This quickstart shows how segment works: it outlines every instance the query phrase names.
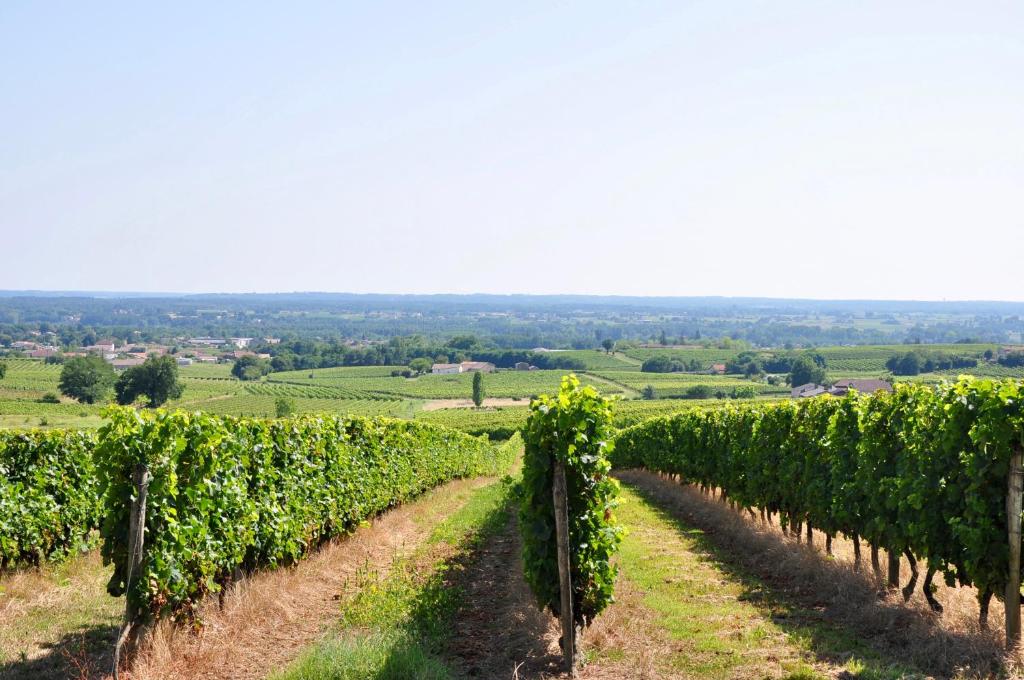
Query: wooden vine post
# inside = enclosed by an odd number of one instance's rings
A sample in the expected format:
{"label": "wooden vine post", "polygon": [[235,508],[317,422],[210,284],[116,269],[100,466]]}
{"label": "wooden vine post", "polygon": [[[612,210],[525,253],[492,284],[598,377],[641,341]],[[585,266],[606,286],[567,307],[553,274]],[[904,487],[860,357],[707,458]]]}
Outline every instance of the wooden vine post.
{"label": "wooden vine post", "polygon": [[1005,623],[1007,647],[1011,649],[1017,646],[1021,640],[1020,585],[1022,497],[1024,493],[1024,465],[1022,465],[1022,449],[1017,446],[1011,459],[1008,480],[1007,507],[1007,517],[1009,552],[1008,577],[1005,595]]}
{"label": "wooden vine post", "polygon": [[887,549],[888,559],[887,571],[888,575],[888,587],[892,589],[898,589],[900,584],[900,553],[890,548]]}
{"label": "wooden vine post", "polygon": [[119,679],[119,669],[124,643],[129,637],[136,624],[138,612],[133,609],[130,596],[132,578],[141,565],[143,553],[146,506],[150,476],[147,465],[139,463],[134,467],[132,475],[134,494],[129,521],[128,549],[129,553],[125,585],[126,593],[126,603],[124,623],[115,646],[113,661],[113,675],[115,680]]}
{"label": "wooden vine post", "polygon": [[567,489],[564,462],[556,457],[554,462],[553,485],[553,496],[556,531],[557,560],[559,576],[560,594],[560,616],[564,662],[571,677],[576,677],[575,640],[575,628],[573,620],[572,594]]}

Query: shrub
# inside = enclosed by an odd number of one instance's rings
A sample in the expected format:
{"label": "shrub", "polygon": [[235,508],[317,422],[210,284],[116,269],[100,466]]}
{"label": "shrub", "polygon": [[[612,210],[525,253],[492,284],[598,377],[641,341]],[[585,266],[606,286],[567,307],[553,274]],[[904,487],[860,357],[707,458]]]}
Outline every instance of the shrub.
{"label": "shrub", "polygon": [[657,355],[645,360],[641,366],[641,372],[663,373],[680,372],[686,370],[686,365],[681,361],[662,355]]}
{"label": "shrub", "polygon": [[757,397],[757,389],[751,385],[736,386],[730,394],[731,398],[738,399],[751,399]]}
{"label": "shrub", "polygon": [[277,398],[275,401],[275,413],[277,418],[283,418],[291,416],[296,413],[296,408],[295,401],[291,398],[282,396]]}
{"label": "shrub", "polygon": [[684,394],[684,398],[691,399],[710,399],[713,395],[713,390],[711,386],[703,384],[698,384],[687,388]]}

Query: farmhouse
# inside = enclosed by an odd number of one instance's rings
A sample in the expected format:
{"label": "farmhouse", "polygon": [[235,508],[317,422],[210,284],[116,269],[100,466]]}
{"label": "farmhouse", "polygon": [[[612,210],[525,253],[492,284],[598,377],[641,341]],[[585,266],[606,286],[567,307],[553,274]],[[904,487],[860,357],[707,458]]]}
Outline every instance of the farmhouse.
{"label": "farmhouse", "polygon": [[726,374],[726,364],[722,363],[716,363],[711,366],[711,372],[715,374]]}
{"label": "farmhouse", "polygon": [[893,391],[892,385],[887,381],[878,379],[844,379],[836,382],[829,393],[835,396],[845,396],[851,389],[866,394],[872,394],[879,391],[889,392]]}
{"label": "farmhouse", "polygon": [[487,362],[465,361],[459,364],[451,364],[445,363],[433,364],[431,370],[431,374],[457,374],[467,372],[480,372],[489,373],[494,371],[496,367],[493,363]]}
{"label": "farmhouse", "polygon": [[491,373],[496,369],[495,364],[489,362],[465,361],[460,364],[462,368],[462,372],[472,372],[477,371],[487,373]]}
{"label": "farmhouse", "polygon": [[818,396],[827,393],[827,387],[813,383],[808,383],[793,388],[791,391],[792,398],[806,398]]}

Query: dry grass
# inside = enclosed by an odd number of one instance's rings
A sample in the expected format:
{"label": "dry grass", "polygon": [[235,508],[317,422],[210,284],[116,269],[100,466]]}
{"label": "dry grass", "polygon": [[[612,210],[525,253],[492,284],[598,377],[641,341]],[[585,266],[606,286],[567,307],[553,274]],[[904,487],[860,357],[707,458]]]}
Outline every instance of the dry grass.
{"label": "dry grass", "polygon": [[0,583],[0,679],[35,678],[99,677],[106,665],[123,609],[123,601],[106,595],[105,587],[111,570],[103,566],[97,550],[60,564],[5,574]]}
{"label": "dry grass", "polygon": [[339,615],[339,601],[352,595],[369,570],[385,576],[393,565],[411,555],[437,525],[463,505],[473,490],[492,480],[482,479],[455,481],[431,492],[420,499],[385,513],[347,538],[329,544],[294,567],[258,574],[237,585],[224,599],[223,609],[213,598],[200,613],[204,625],[198,633],[166,623],[158,625],[129,673],[132,680],[156,680],[176,678],[231,679],[261,678],[297,657],[304,647],[319,640]]}
{"label": "dry grass", "polygon": [[644,595],[628,578],[620,576],[615,585],[615,602],[595,622],[585,633],[582,639],[582,651],[586,661],[580,676],[587,680],[610,680],[614,678],[628,678],[638,680],[655,680],[665,677],[662,671],[664,659],[673,654],[673,643],[658,626],[659,614],[642,603]]}
{"label": "dry grass", "polygon": [[[898,593],[885,593],[871,573],[866,550],[862,570],[854,569],[852,542],[841,540],[834,541],[834,559],[824,555],[824,536],[815,534],[815,547],[797,543],[773,526],[766,527],[693,489],[648,472],[626,471],[619,475],[644,497],[688,525],[704,530],[709,556],[720,568],[750,582],[752,577],[762,585],[751,583],[747,598],[773,612],[773,619],[796,634],[809,637],[806,643],[826,661],[837,662],[834,642],[815,630],[815,623],[829,624],[841,635],[850,635],[865,642],[887,662],[913,666],[933,677],[1021,677],[1021,658],[1018,654],[1008,655],[1002,650],[1002,607],[994,601],[990,614],[991,630],[978,629],[976,592],[969,588],[949,588],[940,583],[937,597],[946,609],[940,617],[929,610],[919,589],[906,605]],[[906,582],[910,568],[904,561],[902,572]]]}

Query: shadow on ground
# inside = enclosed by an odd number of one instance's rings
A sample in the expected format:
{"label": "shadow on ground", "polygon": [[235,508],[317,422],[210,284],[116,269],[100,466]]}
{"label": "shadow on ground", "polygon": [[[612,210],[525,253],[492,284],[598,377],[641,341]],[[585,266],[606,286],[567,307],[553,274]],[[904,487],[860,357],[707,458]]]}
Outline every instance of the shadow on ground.
{"label": "shadow on ground", "polygon": [[0,665],[0,680],[99,680],[109,675],[113,648],[118,632],[116,626],[98,626],[66,635],[55,643],[48,646],[43,654],[30,659],[7,662]]}
{"label": "shadow on ground", "polygon": [[511,505],[503,510],[502,527],[460,560],[460,569],[453,570],[450,584],[463,592],[462,604],[455,615],[446,654],[449,665],[464,676],[499,679],[516,677],[522,680],[541,677],[550,678],[559,676],[561,657],[558,651],[558,632],[553,618],[540,610],[524,578],[521,562],[521,544],[516,515]]}
{"label": "shadow on ground", "polygon": [[843,677],[916,676],[971,678],[1018,677],[1019,661],[1005,655],[1000,634],[993,630],[944,628],[943,620],[918,601],[905,605],[898,596],[884,595],[868,572],[855,570],[852,564],[827,558],[823,553],[791,541],[776,530],[761,528],[720,502],[712,500],[695,489],[648,472],[635,470],[616,473],[619,479],[631,487],[688,538],[695,539],[704,559],[745,587],[743,598],[758,607],[788,634],[802,640],[820,661],[841,666],[854,655],[865,660],[864,668],[856,673],[845,672]]}

